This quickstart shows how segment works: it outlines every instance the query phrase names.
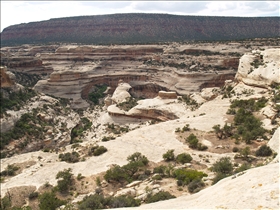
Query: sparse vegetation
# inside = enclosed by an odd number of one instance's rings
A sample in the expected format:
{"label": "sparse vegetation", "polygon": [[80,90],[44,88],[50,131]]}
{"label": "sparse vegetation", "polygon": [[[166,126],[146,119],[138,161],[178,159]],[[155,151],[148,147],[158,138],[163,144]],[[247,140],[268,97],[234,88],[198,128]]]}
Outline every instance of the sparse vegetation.
{"label": "sparse vegetation", "polygon": [[103,195],[95,194],[93,195],[92,195],[84,197],[82,201],[80,202],[79,203],[79,207],[78,205],[79,210],[98,209],[112,208],[131,207],[135,207],[140,205],[140,200],[135,199],[131,196],[123,196],[125,195],[115,197],[111,196],[105,197]]}
{"label": "sparse vegetation", "polygon": [[35,96],[36,96],[37,93],[33,90],[28,88],[24,88],[26,89],[21,89],[17,92],[12,92],[11,90],[7,89],[6,88],[6,92],[8,92],[8,98],[4,97],[2,92],[0,92],[0,97],[1,101],[0,108],[0,114],[2,119],[3,115],[7,110],[20,109],[20,107],[30,99]]}
{"label": "sparse vegetation", "polygon": [[264,156],[262,157],[267,156],[273,155],[271,154],[273,153],[270,147],[266,145],[262,145],[256,152],[256,156]]}
{"label": "sparse vegetation", "polygon": [[134,180],[137,180],[140,174],[138,173],[139,171],[144,169],[147,165],[149,161],[148,160],[145,156],[138,152],[135,153],[131,155],[126,159],[130,162],[122,167],[118,165],[113,166],[111,169],[107,170],[104,176],[104,179],[108,182],[117,182],[121,183],[130,182]]}
{"label": "sparse vegetation", "polygon": [[128,97],[125,102],[124,102],[117,104],[117,107],[125,111],[129,111],[129,110],[137,105],[137,102],[138,100],[134,98],[130,97]]}
{"label": "sparse vegetation", "polygon": [[40,202],[39,206],[40,210],[53,210],[61,206],[66,204],[67,202],[63,200],[58,199],[55,194],[54,192],[46,192],[39,196],[39,202]]}
{"label": "sparse vegetation", "polygon": [[70,169],[66,169],[57,173],[56,178],[57,180],[58,178],[57,184],[57,188],[60,193],[64,194],[68,194],[70,186],[72,185],[73,181],[73,174],[70,172],[73,171],[69,168]]}
{"label": "sparse vegetation", "polygon": [[175,160],[174,150],[169,150],[164,154],[163,155],[163,159],[166,161],[171,161]]}
{"label": "sparse vegetation", "polygon": [[183,164],[186,163],[190,163],[192,160],[192,158],[190,154],[184,153],[182,153],[176,156],[176,162]]}
{"label": "sparse vegetation", "polygon": [[212,184],[214,184],[218,182],[220,180],[232,174],[233,170],[233,165],[230,158],[228,157],[223,157],[221,158],[213,164],[212,169],[212,171],[216,172],[216,175],[214,179],[213,180]]}
{"label": "sparse vegetation", "polygon": [[78,152],[72,151],[74,152],[69,153],[71,152],[69,152],[62,154],[59,155],[59,159],[62,161],[64,161],[70,163],[74,163],[79,162],[79,158],[80,156]]}
{"label": "sparse vegetation", "polygon": [[186,142],[189,144],[190,148],[200,150],[198,151],[203,151],[208,149],[208,147],[207,146],[202,144],[203,143],[200,143],[196,136],[192,133],[186,138]]}
{"label": "sparse vegetation", "polygon": [[167,200],[169,199],[176,198],[176,197],[168,192],[164,191],[160,191],[162,192],[159,192],[153,195],[151,194],[149,194],[145,202],[148,203],[159,202],[157,201]]}
{"label": "sparse vegetation", "polygon": [[105,96],[104,92],[106,91],[107,87],[107,85],[97,85],[93,91],[94,92],[89,93],[88,98],[88,99],[94,103],[94,105],[98,105],[101,98],[104,98]]}
{"label": "sparse vegetation", "polygon": [[92,156],[97,156],[101,155],[106,152],[107,152],[107,148],[103,146],[96,145],[96,146],[91,147],[88,152],[89,157],[90,156],[94,155]]}

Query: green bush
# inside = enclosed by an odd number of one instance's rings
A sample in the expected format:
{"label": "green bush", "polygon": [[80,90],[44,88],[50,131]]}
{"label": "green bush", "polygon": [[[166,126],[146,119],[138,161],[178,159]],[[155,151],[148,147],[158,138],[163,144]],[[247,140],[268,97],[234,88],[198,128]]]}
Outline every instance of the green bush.
{"label": "green bush", "polygon": [[160,201],[167,200],[174,198],[176,198],[176,197],[168,192],[162,191],[160,192],[159,192],[153,195],[149,194],[145,202],[148,203],[152,203]]}
{"label": "green bush", "polygon": [[159,201],[166,200],[174,198],[176,198],[176,197],[168,192],[164,191],[160,191],[162,192],[159,192],[153,195],[149,194],[145,202],[148,203],[158,202]]}
{"label": "green bush", "polygon": [[176,160],[176,162],[183,164],[186,163],[190,163],[192,160],[192,158],[190,154],[184,153],[180,153],[182,154],[177,155]]}
{"label": "green bush", "polygon": [[167,167],[163,165],[159,165],[161,166],[158,166],[153,169],[153,173],[157,173],[161,175],[165,175],[165,172]]}
{"label": "green bush", "polygon": [[70,169],[66,169],[57,173],[56,178],[56,179],[60,179],[57,182],[57,188],[59,192],[64,194],[67,193],[68,193],[69,189],[73,182],[73,174],[71,173],[71,169],[69,168]]}
{"label": "green bush", "polygon": [[198,140],[196,136],[192,133],[186,138],[186,140],[188,143],[190,147],[191,148],[196,149],[198,145]]}
{"label": "green bush", "polygon": [[196,179],[194,180],[188,184],[188,189],[190,193],[195,193],[200,191],[205,185],[205,183],[200,179]]}
{"label": "green bush", "polygon": [[138,171],[139,173],[140,169],[143,171],[148,163],[149,162],[147,158],[145,156],[138,152],[135,153],[127,157],[127,159],[129,163],[121,167],[118,165],[116,165],[110,169],[106,171],[105,176],[104,174],[104,179],[109,182],[118,182],[122,183],[126,182],[130,182],[140,177]]}
{"label": "green bush", "polygon": [[127,157],[127,160],[130,162],[139,162],[139,161],[143,163],[143,165],[147,165],[149,161],[146,156],[143,155],[139,152],[135,152],[135,153]]}
{"label": "green bush", "polygon": [[158,174],[155,175],[151,178],[154,180],[162,180],[162,176]]}
{"label": "green bush", "polygon": [[243,171],[247,170],[251,168],[251,165],[247,163],[242,164],[239,168],[238,168],[234,170],[234,173],[239,173]]}
{"label": "green bush", "polygon": [[0,176],[14,176],[16,171],[20,168],[19,167],[14,165],[8,165],[6,169],[0,173]]}
{"label": "green bush", "polygon": [[[173,176],[179,181],[180,179],[180,183],[179,184],[183,184],[177,186],[187,185],[194,180],[201,180],[203,177],[208,176],[208,175],[202,172],[196,170],[186,169],[177,169],[173,171]],[[177,183],[178,185],[178,181]]]}
{"label": "green bush", "polygon": [[88,154],[90,156],[98,156],[106,152],[107,152],[107,148],[103,146],[97,146],[99,145],[95,146],[94,146],[89,149]]}
{"label": "green bush", "polygon": [[91,101],[96,105],[99,104],[99,99],[103,98],[104,97],[105,97],[104,91],[105,92],[107,88],[107,85],[98,85],[96,86],[95,87],[95,88],[93,92],[89,93],[88,98]]}
{"label": "green bush", "polygon": [[115,208],[128,207],[135,207],[140,205],[141,203],[139,199],[135,199],[131,196],[127,195],[126,196],[124,195],[120,195],[122,196],[112,197],[107,198],[108,202],[108,206],[111,208]]}
{"label": "green bush", "polygon": [[117,108],[118,107],[123,110],[125,111],[129,111],[129,110],[137,105],[137,102],[138,100],[131,97],[127,97],[129,98],[126,98],[126,101],[121,103],[117,104]]}
{"label": "green bush", "polygon": [[163,159],[166,161],[171,161],[175,160],[174,150],[172,149],[173,150],[169,150],[164,154],[163,155]]}
{"label": "green bush", "polygon": [[29,199],[32,200],[38,198],[39,194],[38,192],[33,192],[29,194]]}
{"label": "green bush", "polygon": [[237,147],[233,147],[232,152],[236,153],[237,152],[239,151],[239,148]]}
{"label": "green bush", "polygon": [[182,128],[181,132],[190,131],[189,124],[187,124]]}
{"label": "green bush", "polygon": [[271,154],[273,153],[270,147],[266,145],[262,145],[256,152],[256,156],[264,156],[262,157],[267,156],[273,155]]}
{"label": "green bush", "polygon": [[68,202],[59,199],[55,196],[54,192],[46,192],[39,196],[39,206],[40,210],[54,210],[60,206],[64,205]]}
{"label": "green bush", "polygon": [[126,169],[124,169],[118,165],[116,165],[111,168],[112,169],[107,170],[104,176],[104,179],[108,182],[122,182],[129,181],[129,177],[125,170]]}
{"label": "green bush", "polygon": [[63,154],[59,154],[59,158],[62,162],[63,161],[70,163],[74,163],[79,162],[79,153],[74,151],[70,153],[71,152],[68,152]]}
{"label": "green bush", "polygon": [[231,162],[230,157],[222,157],[222,158],[215,162],[212,167],[212,170],[217,173],[227,174],[231,174],[233,170],[233,166]]}
{"label": "green bush", "polygon": [[140,200],[136,199],[135,199],[131,196],[123,196],[125,195],[115,197],[111,196],[107,197],[102,196],[104,195],[97,194],[93,194],[95,195],[85,196],[81,202],[79,202],[78,209],[80,210],[99,209],[113,208],[130,207],[135,207],[140,205]]}
{"label": "green bush", "polygon": [[229,177],[229,175],[222,173],[218,172],[215,176],[213,180],[212,181],[212,185],[216,184],[216,183],[222,179],[226,178],[228,175]]}

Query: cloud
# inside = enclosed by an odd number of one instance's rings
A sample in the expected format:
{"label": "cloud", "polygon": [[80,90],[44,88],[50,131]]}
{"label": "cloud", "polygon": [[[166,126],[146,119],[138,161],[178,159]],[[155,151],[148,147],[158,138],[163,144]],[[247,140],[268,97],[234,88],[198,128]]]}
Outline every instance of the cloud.
{"label": "cloud", "polygon": [[190,1],[180,2],[167,1],[165,2],[135,2],[134,7],[134,9],[140,11],[144,12],[153,11],[160,11],[163,13],[195,13],[204,9],[205,9],[208,2],[188,2]]}

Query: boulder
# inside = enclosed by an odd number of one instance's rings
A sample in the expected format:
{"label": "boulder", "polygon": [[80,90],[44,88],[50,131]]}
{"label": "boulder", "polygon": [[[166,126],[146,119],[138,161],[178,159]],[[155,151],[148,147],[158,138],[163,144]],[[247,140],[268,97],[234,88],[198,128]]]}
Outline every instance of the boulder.
{"label": "boulder", "polygon": [[126,99],[131,97],[131,96],[128,91],[132,87],[127,83],[122,83],[124,82],[120,83],[119,82],[118,86],[114,92],[111,99],[113,102],[118,104],[119,103],[126,101]]}
{"label": "boulder", "polygon": [[161,99],[177,99],[177,95],[176,92],[168,92],[164,91],[160,91],[159,90],[158,95]]}
{"label": "boulder", "polygon": [[203,90],[202,88],[201,94],[200,94],[202,98],[209,101],[210,100],[212,100],[218,96],[218,88],[204,88]]}

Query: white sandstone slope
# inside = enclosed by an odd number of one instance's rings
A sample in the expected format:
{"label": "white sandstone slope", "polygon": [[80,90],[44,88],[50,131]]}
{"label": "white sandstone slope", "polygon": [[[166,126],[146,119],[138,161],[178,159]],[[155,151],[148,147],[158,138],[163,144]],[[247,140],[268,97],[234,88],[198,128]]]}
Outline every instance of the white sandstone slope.
{"label": "white sandstone slope", "polygon": [[[159,202],[143,205],[135,209],[280,209],[279,208],[279,163],[275,163],[264,166],[251,169],[240,175],[235,178],[229,177],[222,180],[213,186],[205,189],[193,195],[182,196],[177,198]],[[133,209],[135,208],[125,208],[128,209]]]}
{"label": "white sandstone slope", "polygon": [[[125,208],[128,209],[279,209],[279,162],[278,155],[271,164],[247,170],[236,175],[223,179],[216,184],[195,194],[183,196],[177,198],[159,202],[148,204],[135,208]],[[279,138],[280,126],[275,132],[268,144],[275,151],[279,152]]]}

